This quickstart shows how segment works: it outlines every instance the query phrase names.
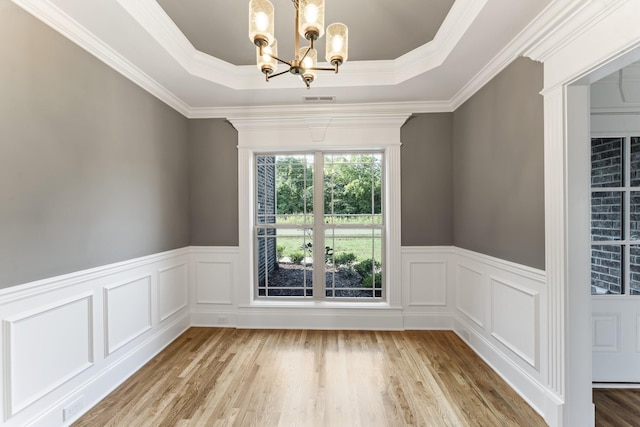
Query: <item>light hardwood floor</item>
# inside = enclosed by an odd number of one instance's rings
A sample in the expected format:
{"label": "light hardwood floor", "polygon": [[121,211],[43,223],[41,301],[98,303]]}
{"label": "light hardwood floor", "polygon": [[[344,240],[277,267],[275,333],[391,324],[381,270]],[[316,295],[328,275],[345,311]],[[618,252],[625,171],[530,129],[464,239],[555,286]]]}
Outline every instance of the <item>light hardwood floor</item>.
{"label": "light hardwood floor", "polygon": [[75,427],[88,426],[377,426],[545,426],[545,422],[454,333],[445,331],[376,332],[368,331],[245,330],[204,328],[191,328],[117,389],[75,423]]}
{"label": "light hardwood floor", "polygon": [[636,427],[640,426],[640,390],[636,389],[593,389],[593,399],[596,409],[596,427]]}

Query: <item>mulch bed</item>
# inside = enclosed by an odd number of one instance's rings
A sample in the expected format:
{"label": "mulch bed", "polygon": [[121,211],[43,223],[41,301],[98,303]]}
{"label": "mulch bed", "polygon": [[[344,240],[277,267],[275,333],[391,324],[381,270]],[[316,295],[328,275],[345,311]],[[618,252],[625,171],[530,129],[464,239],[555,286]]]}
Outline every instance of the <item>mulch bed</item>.
{"label": "mulch bed", "polygon": [[[305,266],[298,264],[280,262],[279,267],[269,275],[269,296],[303,296],[303,286],[305,278],[305,269],[306,273],[307,288],[310,288],[312,281],[312,266]],[[335,297],[345,298],[364,297],[371,298],[372,294],[371,289],[363,287],[361,283],[362,278],[358,272],[332,267],[327,267],[326,272],[326,289],[330,289],[335,279]],[[273,289],[276,288],[302,288],[298,291],[295,289]]]}

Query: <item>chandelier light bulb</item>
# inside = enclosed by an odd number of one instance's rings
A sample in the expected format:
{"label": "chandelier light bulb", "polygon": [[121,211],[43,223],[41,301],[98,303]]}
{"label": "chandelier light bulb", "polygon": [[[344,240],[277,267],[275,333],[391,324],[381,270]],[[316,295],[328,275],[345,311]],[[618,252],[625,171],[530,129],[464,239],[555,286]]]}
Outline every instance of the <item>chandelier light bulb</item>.
{"label": "chandelier light bulb", "polygon": [[308,40],[315,40],[323,36],[324,32],[324,0],[298,0],[298,5],[300,13],[299,16],[298,29],[300,36],[301,36]]}
{"label": "chandelier light bulb", "polygon": [[341,51],[343,46],[344,41],[342,37],[343,36],[338,35],[336,36],[335,36],[331,42],[332,51]]}
{"label": "chandelier light bulb", "polygon": [[318,19],[318,10],[317,6],[313,4],[309,4],[304,11],[304,17],[307,23],[316,23]]}
{"label": "chandelier light bulb", "polygon": [[258,12],[255,16],[255,23],[257,30],[263,32],[267,30],[269,22],[268,21],[268,17],[266,13],[262,12]]}
{"label": "chandelier light bulb", "polygon": [[274,8],[272,4],[269,0],[251,0],[249,6],[249,39],[257,46],[262,46],[264,47],[272,45],[275,39],[274,34]]}
{"label": "chandelier light bulb", "polygon": [[277,40],[274,40],[273,44],[262,48],[262,55],[260,52],[261,47],[256,47],[257,57],[257,65],[261,72],[268,76],[276,71],[277,67],[277,60],[274,58],[278,56],[277,49]]}
{"label": "chandelier light bulb", "polygon": [[302,76],[306,83],[309,84],[315,80],[316,74],[316,70],[313,69],[317,67],[317,49],[309,49],[308,47],[304,47],[299,49],[299,56],[301,59],[301,66],[303,70]]}
{"label": "chandelier light bulb", "polygon": [[333,65],[336,66],[342,65],[348,59],[348,28],[343,23],[335,23],[327,26],[326,60]]}

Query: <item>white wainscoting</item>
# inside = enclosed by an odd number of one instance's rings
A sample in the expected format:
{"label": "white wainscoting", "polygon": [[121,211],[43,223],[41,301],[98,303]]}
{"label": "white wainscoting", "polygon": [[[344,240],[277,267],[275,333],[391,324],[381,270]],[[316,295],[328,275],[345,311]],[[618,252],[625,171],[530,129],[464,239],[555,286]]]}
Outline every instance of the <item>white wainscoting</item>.
{"label": "white wainscoting", "polygon": [[191,294],[192,326],[237,326],[237,294],[242,286],[246,287],[250,285],[239,283],[240,276],[239,272],[240,264],[239,249],[235,247],[190,247],[190,254],[189,273]]}
{"label": "white wainscoting", "polygon": [[198,326],[227,326],[243,328],[356,329],[398,330],[407,329],[453,329],[452,314],[448,303],[455,297],[448,282],[453,273],[455,255],[453,247],[403,248],[401,255],[402,279],[400,289],[402,306],[395,306],[385,303],[338,303],[311,301],[300,303],[242,300],[248,284],[239,282],[240,254],[238,248],[192,247],[191,251],[190,272],[192,295],[192,323]]}
{"label": "white wainscoting", "polygon": [[416,330],[425,329],[440,329],[449,330],[453,328],[453,312],[451,307],[455,297],[454,289],[450,285],[452,278],[455,274],[456,262],[455,247],[402,247],[402,293],[404,328]]}
{"label": "white wainscoting", "polygon": [[547,392],[545,372],[541,362],[546,351],[546,326],[542,323],[546,312],[546,279],[544,271],[517,264],[467,250],[456,248],[457,273],[455,279],[456,300],[454,330],[465,341],[537,411],[545,417],[545,410],[556,406],[558,402],[551,402]]}
{"label": "white wainscoting", "polygon": [[[190,326],[190,312],[188,302],[188,266],[189,250],[185,248],[82,271],[0,290],[0,319],[2,323],[2,379],[1,418],[3,426],[62,426],[70,424],[128,377]],[[63,410],[74,405],[78,410],[64,418]]]}
{"label": "white wainscoting", "polygon": [[[543,416],[557,406],[545,384],[546,327],[542,324],[546,311],[545,272],[454,247],[404,247],[401,251],[401,282],[398,290],[402,304],[396,307],[385,303],[343,304],[315,302],[297,303],[247,301],[247,283],[241,283],[241,256],[237,247],[190,247],[11,288],[0,291],[2,331],[2,419],[7,427],[30,425],[38,427],[68,425],[112,390],[190,326],[257,328],[369,329],[383,330],[420,329],[453,330],[464,340]],[[63,420],[63,409],[79,403],[80,410]]]}

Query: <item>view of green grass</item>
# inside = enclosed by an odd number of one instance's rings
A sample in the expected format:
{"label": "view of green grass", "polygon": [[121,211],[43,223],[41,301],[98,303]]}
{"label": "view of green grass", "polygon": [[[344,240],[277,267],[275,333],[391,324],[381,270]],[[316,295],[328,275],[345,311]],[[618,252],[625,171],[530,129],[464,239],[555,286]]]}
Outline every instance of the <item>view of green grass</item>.
{"label": "view of green grass", "polygon": [[[338,230],[349,234],[338,234],[334,237],[327,236],[325,239],[325,245],[333,249],[333,256],[346,253],[353,253],[358,261],[374,258],[379,261],[381,260],[381,240],[378,233],[373,240],[369,230]],[[292,254],[303,252],[302,246],[312,241],[312,237],[309,234],[305,239],[301,232],[298,236],[287,236],[279,235],[277,238],[277,246],[282,248],[282,255],[291,258]],[[283,231],[284,230],[279,230],[279,234]]]}

